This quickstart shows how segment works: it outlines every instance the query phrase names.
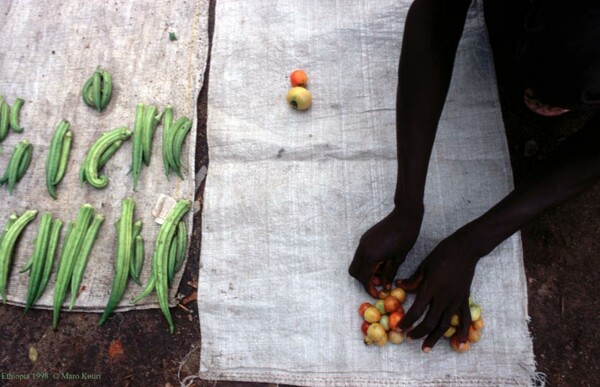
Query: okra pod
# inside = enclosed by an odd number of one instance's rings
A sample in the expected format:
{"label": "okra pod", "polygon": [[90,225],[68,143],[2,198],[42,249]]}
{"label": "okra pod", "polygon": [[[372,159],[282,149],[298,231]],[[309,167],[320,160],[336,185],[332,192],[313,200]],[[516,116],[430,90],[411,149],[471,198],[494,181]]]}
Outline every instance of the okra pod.
{"label": "okra pod", "polygon": [[180,127],[188,120],[187,117],[184,116],[177,119],[172,125],[169,131],[166,141],[166,156],[167,162],[172,170],[177,170],[177,164],[174,157],[173,146],[174,135],[178,132]]}
{"label": "okra pod", "polygon": [[107,106],[110,100],[112,92],[112,78],[110,73],[103,69],[101,73],[102,81],[101,99],[100,106],[102,112]]}
{"label": "okra pod", "polygon": [[66,133],[65,133],[60,154],[59,162],[58,167],[55,178],[54,177],[53,185],[59,184],[62,180],[66,171],[72,144],[72,131],[68,129]]}
{"label": "okra pod", "polygon": [[69,310],[72,310],[74,304],[79,292],[79,289],[88,260],[99,230],[104,221],[104,216],[98,213],[94,218],[90,227],[86,230],[84,239],[79,254],[77,255],[71,280],[71,299],[69,305]]}
{"label": "okra pod", "polygon": [[119,303],[125,290],[129,273],[129,267],[132,251],[133,217],[135,206],[135,201],[131,198],[125,198],[122,202],[122,212],[118,227],[118,246],[117,263],[110,296],[107,304],[98,324],[102,325]]}
{"label": "okra pod", "polygon": [[3,100],[0,103],[0,142],[1,142],[7,137],[9,128],[9,114],[10,108],[8,104]]}
{"label": "okra pod", "polygon": [[38,211],[36,210],[27,210],[15,220],[14,224],[7,230],[0,245],[0,294],[2,295],[3,303],[6,303],[6,288],[8,279],[8,275],[15,245],[18,238],[24,229],[37,215]]}
{"label": "okra pod", "polygon": [[32,263],[31,270],[29,274],[28,286],[26,300],[25,312],[27,312],[32,305],[42,278],[43,270],[48,247],[49,237],[52,225],[52,215],[47,212],[42,215],[39,229],[35,241],[34,251],[30,259]]}
{"label": "okra pod", "polygon": [[[52,225],[49,239],[47,252],[45,257],[44,268],[42,275],[41,280],[34,298],[32,304],[36,303],[43,293],[49,280],[52,271],[54,259],[60,237],[60,233],[64,223],[59,219],[54,219]],[[66,237],[68,238],[73,227],[73,223],[70,223],[68,228]]]}
{"label": "okra pod", "polygon": [[167,105],[165,109],[164,116],[163,128],[162,137],[162,146],[163,166],[165,174],[168,179],[170,168],[171,166],[169,162],[167,149],[169,149],[169,141],[168,141],[171,128],[173,121],[173,109],[171,105]]}
{"label": "okra pod", "polygon": [[124,141],[118,140],[111,144],[111,145],[101,156],[98,163],[98,168],[99,170],[103,168],[110,159],[120,148],[123,142]]}
{"label": "okra pod", "polygon": [[88,204],[84,204],[80,208],[73,228],[63,248],[60,261],[55,285],[53,303],[53,328],[56,329],[58,322],[59,313],[73,274],[76,258],[81,248],[94,211],[92,206]]}
{"label": "okra pod", "polygon": [[152,292],[155,288],[155,277],[152,272],[147,283],[143,291],[138,295],[130,301],[134,304],[138,302],[152,293]]}
{"label": "okra pod", "polygon": [[130,277],[135,283],[141,286],[141,283],[139,279],[139,271],[136,269],[139,265],[138,260],[139,256],[136,254],[136,250],[137,242],[136,244],[137,237],[141,237],[142,221],[136,221],[133,226],[132,237],[133,242],[131,248],[132,248],[132,252],[129,271]]}
{"label": "okra pod", "polygon": [[100,112],[102,111],[101,105],[101,101],[102,79],[101,74],[99,71],[95,71],[93,75],[92,88],[92,93],[94,101],[94,104],[97,110]]}
{"label": "okra pod", "polygon": [[132,151],[132,163],[131,167],[133,179],[133,190],[136,190],[137,186],[142,163],[142,142],[144,119],[144,110],[145,108],[143,104],[136,104],[136,116],[134,124],[133,140]]}
{"label": "okra pod", "polygon": [[[142,236],[138,235],[135,239],[135,249],[134,253],[135,259],[134,273],[139,283],[139,278],[143,265],[145,257],[144,246],[144,241]],[[140,285],[141,287],[141,282]]]}
{"label": "okra pod", "polygon": [[176,231],[177,225],[182,218],[191,208],[191,202],[185,199],[180,199],[167,216],[160,229],[155,244],[155,249],[152,266],[155,278],[155,285],[158,301],[162,312],[169,324],[170,333],[173,333],[174,327],[168,304],[168,288],[167,267],[169,243],[173,238]]}
{"label": "okra pod", "polygon": [[24,100],[20,98],[17,98],[13,104],[10,114],[10,126],[14,132],[18,133],[22,133],[23,129],[20,125],[20,110],[24,103]]}
{"label": "okra pod", "polygon": [[181,155],[182,151],[183,143],[192,126],[192,122],[190,120],[185,121],[174,135],[173,140],[173,152],[174,160],[178,168],[177,169],[178,171],[182,167],[183,163],[181,159]]}
{"label": "okra pod", "polygon": [[8,180],[7,180],[9,192],[11,195],[16,183],[20,180],[20,172],[24,174],[29,164],[26,164],[23,168],[22,162],[27,152],[29,152],[32,145],[27,140],[23,140],[16,146],[10,159],[7,170]]}
{"label": "okra pod", "polygon": [[14,213],[10,215],[6,222],[3,230],[1,235],[0,236],[0,244],[1,244],[3,239],[7,232],[15,222],[18,218],[18,216]]}
{"label": "okra pod", "polygon": [[187,250],[187,227],[184,221],[180,221],[178,224],[177,232],[176,236],[177,240],[177,256],[174,271],[177,272],[181,269],[185,261]]}
{"label": "okra pod", "polygon": [[26,148],[22,157],[19,163],[18,169],[17,172],[17,181],[21,180],[24,176],[27,170],[30,165],[32,158],[33,151],[33,147],[30,143]]}
{"label": "okra pod", "polygon": [[148,166],[149,166],[151,154],[154,132],[155,124],[157,120],[155,118],[158,111],[155,106],[146,106],[144,114],[142,142],[142,154],[143,162]]}
{"label": "okra pod", "polygon": [[170,289],[172,284],[175,271],[175,264],[177,256],[177,239],[175,234],[169,244],[168,256],[167,261],[167,284]]}
{"label": "okra pod", "polygon": [[66,120],[61,120],[54,132],[51,142],[46,161],[46,187],[50,195],[53,199],[57,199],[55,187],[57,179],[56,178],[61,160],[62,152],[66,134],[70,127],[70,123]]}
{"label": "okra pod", "polygon": [[79,173],[79,179],[80,185],[84,186],[83,185],[83,183],[87,181],[85,171],[87,166],[88,154],[90,152],[86,152],[86,153],[84,156],[84,160],[80,168]]}
{"label": "okra pod", "polygon": [[95,105],[93,99],[92,91],[93,77],[91,77],[86,80],[82,89],[82,96],[84,103],[90,107],[95,107]]}
{"label": "okra pod", "polygon": [[123,141],[130,137],[131,133],[127,128],[121,127],[105,133],[93,144],[89,151],[84,163],[86,181],[95,188],[104,188],[108,183],[108,177],[105,175],[99,176],[99,163],[101,157],[114,142],[119,141]]}
{"label": "okra pod", "polygon": [[[32,258],[30,258],[24,267],[18,272],[20,273],[24,273],[32,269],[33,262]],[[35,239],[34,242],[35,244]]]}

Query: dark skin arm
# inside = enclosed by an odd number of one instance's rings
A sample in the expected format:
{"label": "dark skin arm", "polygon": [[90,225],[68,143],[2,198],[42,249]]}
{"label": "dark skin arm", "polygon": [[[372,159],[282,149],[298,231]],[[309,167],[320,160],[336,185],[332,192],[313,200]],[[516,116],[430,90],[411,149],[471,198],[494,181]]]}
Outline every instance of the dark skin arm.
{"label": "dark skin arm", "polygon": [[433,347],[449,326],[452,314],[458,311],[461,321],[459,332],[459,343],[467,340],[470,318],[468,307],[469,291],[475,268],[479,259],[492,251],[496,246],[527,224],[548,210],[570,199],[584,191],[600,180],[600,153],[597,146],[600,142],[600,113],[596,113],[594,117],[581,129],[562,144],[553,154],[546,166],[545,172],[534,179],[517,187],[501,201],[483,215],[460,229],[440,243],[422,263],[411,278],[401,282],[400,286],[408,290],[418,290],[415,300],[400,324],[400,329],[409,329],[425,313],[424,320],[408,332],[409,337],[416,339],[426,336],[422,347],[426,351]]}
{"label": "dark skin arm", "polygon": [[[426,173],[438,122],[448,89],[457,45],[461,35],[469,2],[449,2],[430,0],[416,0],[408,13],[399,70],[399,81],[397,99],[397,126],[398,172],[393,212],[363,234],[350,268],[350,274],[357,279],[372,296],[377,297],[375,284],[381,282],[387,287],[417,238],[423,215],[423,196]],[[585,190],[600,178],[600,156],[595,146],[600,140],[600,119],[597,115],[576,135],[564,143],[547,166],[546,172],[528,183],[520,186],[484,215],[460,229],[440,243],[423,262],[411,278],[400,283],[405,289],[418,291],[415,301],[400,324],[401,328],[407,330],[425,314],[424,320],[407,334],[414,339],[425,337],[422,348],[427,351],[434,346],[447,328],[452,314],[458,313],[462,323],[458,333],[460,342],[466,342],[470,323],[468,295],[477,262],[508,237],[541,214]]]}
{"label": "dark skin arm", "polygon": [[416,0],[411,6],[407,16],[399,68],[396,107],[396,133],[398,156],[398,173],[394,202],[395,206],[391,213],[365,233],[362,237],[349,270],[350,274],[361,282],[366,291],[376,298],[375,283],[382,282],[384,286],[389,287],[400,265],[417,239],[423,216],[423,197],[428,165],[439,120],[449,87],[456,51],[471,0],[450,1],[430,0]]}

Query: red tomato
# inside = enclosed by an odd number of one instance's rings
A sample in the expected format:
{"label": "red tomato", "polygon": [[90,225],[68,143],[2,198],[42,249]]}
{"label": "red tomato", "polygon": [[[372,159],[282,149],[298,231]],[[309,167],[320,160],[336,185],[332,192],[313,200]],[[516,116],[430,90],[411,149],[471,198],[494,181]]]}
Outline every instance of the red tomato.
{"label": "red tomato", "polygon": [[296,70],[291,73],[290,78],[291,85],[294,87],[299,86],[304,87],[307,85],[308,79],[306,73],[302,70]]}

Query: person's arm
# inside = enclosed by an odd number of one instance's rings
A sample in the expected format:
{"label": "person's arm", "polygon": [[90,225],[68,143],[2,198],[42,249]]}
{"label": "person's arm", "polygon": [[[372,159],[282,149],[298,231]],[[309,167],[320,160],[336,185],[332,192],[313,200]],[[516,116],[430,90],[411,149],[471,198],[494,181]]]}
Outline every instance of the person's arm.
{"label": "person's arm", "polygon": [[377,276],[386,286],[392,281],[399,267],[414,244],[418,235],[423,215],[423,195],[429,161],[438,123],[449,87],[456,51],[463,29],[466,16],[471,0],[415,0],[407,14],[399,67],[396,107],[396,134],[398,158],[398,170],[393,212],[366,232],[361,239],[349,271],[371,295],[377,295],[372,280]]}
{"label": "person's arm", "polygon": [[407,15],[399,69],[396,108],[396,136],[398,155],[398,175],[394,201],[396,206],[423,207],[423,197],[428,165],[439,120],[450,84],[457,47],[462,34],[467,12],[472,1],[416,0],[412,5]]}
{"label": "person's arm", "polygon": [[555,207],[582,192],[600,181],[600,111],[582,129],[567,140],[554,152],[544,172],[528,182],[519,186],[486,213],[463,227],[440,243],[424,261],[414,275],[408,280],[400,282],[400,286],[408,290],[418,289],[417,297],[400,324],[401,329],[408,329],[427,311],[424,320],[407,334],[413,339],[427,336],[422,347],[426,351],[434,345],[450,325],[450,317],[458,311],[461,321],[459,341],[464,343],[467,339],[470,322],[470,315],[468,311],[468,296],[476,264],[480,258],[491,252],[496,246],[527,224],[551,208]]}

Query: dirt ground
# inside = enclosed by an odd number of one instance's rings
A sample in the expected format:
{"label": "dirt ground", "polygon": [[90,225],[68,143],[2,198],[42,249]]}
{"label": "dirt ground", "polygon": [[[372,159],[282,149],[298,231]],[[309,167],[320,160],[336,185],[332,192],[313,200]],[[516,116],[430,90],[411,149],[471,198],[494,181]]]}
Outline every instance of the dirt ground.
{"label": "dirt ground", "polygon": [[[0,306],[0,372],[15,376],[25,375],[38,378],[38,382],[0,379],[0,386],[51,385],[154,386],[179,385],[179,380],[198,372],[200,335],[196,302],[191,301],[172,310],[176,328],[175,334],[170,334],[159,310],[129,312],[115,315],[102,327],[97,326],[98,314],[63,313],[58,331],[51,330],[51,312],[32,310],[24,315],[20,307]],[[530,324],[538,370],[545,375],[548,386],[600,386],[598,354],[600,350],[600,335],[596,327],[599,320],[600,271],[597,267],[598,235],[600,231],[600,184],[583,195],[546,214],[522,230],[525,264],[528,281]],[[554,147],[588,117],[590,113],[572,113],[553,119],[538,117],[527,111],[520,101],[521,87],[515,79],[512,64],[496,61],[499,89],[516,184],[536,175],[540,163]],[[184,296],[193,295],[197,281],[201,212],[194,214],[195,225],[189,259],[179,293]],[[206,141],[206,111],[209,74],[208,69],[198,105],[199,123],[196,154],[198,167],[209,164]],[[264,386],[247,383],[216,383],[217,386],[249,385]],[[37,360],[30,360],[30,347],[37,350]],[[214,0],[211,4],[211,31],[214,24]],[[193,385],[200,386],[216,384],[196,380]],[[202,202],[203,184],[197,194],[197,200]]]}

